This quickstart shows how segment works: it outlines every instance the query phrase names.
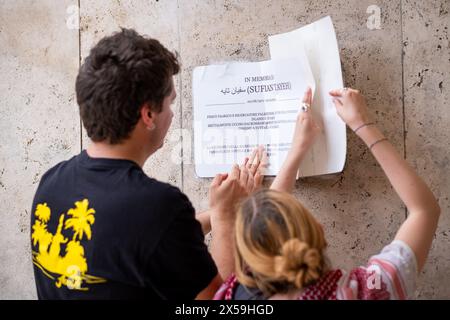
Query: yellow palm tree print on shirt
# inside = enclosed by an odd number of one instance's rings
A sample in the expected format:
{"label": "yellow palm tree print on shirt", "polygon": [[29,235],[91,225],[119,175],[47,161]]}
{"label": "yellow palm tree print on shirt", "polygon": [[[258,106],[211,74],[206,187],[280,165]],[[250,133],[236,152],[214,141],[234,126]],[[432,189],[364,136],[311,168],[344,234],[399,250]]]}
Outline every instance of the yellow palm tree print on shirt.
{"label": "yellow palm tree print on shirt", "polygon": [[94,213],[95,215],[95,210],[91,208],[88,208],[89,203],[87,199],[82,200],[84,201],[79,201],[75,202],[76,209],[69,209],[68,214],[73,217],[69,219],[65,222],[65,229],[72,228],[75,232],[73,238],[74,241],[78,237],[81,241],[83,237],[83,233],[85,233],[88,240],[92,239],[91,238],[91,226],[95,221]]}
{"label": "yellow palm tree print on shirt", "polygon": [[[67,215],[72,217],[64,222],[65,214],[60,215],[57,229],[55,234],[50,233],[47,229],[47,223],[50,219],[51,215],[51,210],[46,203],[37,205],[35,213],[36,219],[32,229],[33,231],[31,236],[33,247],[38,246],[38,251],[33,251],[33,263],[42,270],[44,274],[55,281],[55,285],[59,288],[63,285],[70,289],[77,290],[88,290],[88,287],[82,287],[83,283],[93,284],[107,282],[103,278],[92,276],[87,274],[88,266],[85,256],[84,248],[80,242],[85,235],[88,241],[92,235],[91,226],[95,221],[95,210],[89,207],[89,203],[88,199],[75,202],[75,207],[68,210]],[[62,233],[63,225],[65,230],[72,229],[73,233],[72,240],[68,242],[68,240]],[[65,244],[64,257],[60,254]]]}
{"label": "yellow palm tree print on shirt", "polygon": [[35,216],[43,222],[48,222],[50,218],[51,212],[50,208],[46,205],[48,204],[46,203],[42,204],[38,204],[36,209]]}

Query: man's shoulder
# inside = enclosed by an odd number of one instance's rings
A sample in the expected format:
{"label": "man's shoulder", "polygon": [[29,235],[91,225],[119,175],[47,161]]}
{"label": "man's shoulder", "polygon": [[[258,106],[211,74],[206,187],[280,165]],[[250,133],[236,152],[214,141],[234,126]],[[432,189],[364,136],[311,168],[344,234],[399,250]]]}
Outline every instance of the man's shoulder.
{"label": "man's shoulder", "polygon": [[58,174],[63,170],[68,167],[73,166],[78,156],[79,155],[76,155],[66,160],[61,161],[54,165],[50,168],[42,175],[41,179],[41,183],[46,180],[51,178]]}
{"label": "man's shoulder", "polygon": [[[125,203],[130,206],[142,209],[151,207],[152,211],[173,212],[178,211],[185,211],[194,212],[191,202],[185,194],[176,186],[169,183],[160,181],[147,175],[139,166],[131,164],[126,164],[122,166],[114,166],[111,172],[93,170],[84,171],[82,163],[82,154],[78,154],[67,160],[62,161],[52,167],[42,176],[38,190],[39,194],[43,193],[47,194],[53,190],[59,190],[63,186],[68,190],[74,190],[78,193],[85,193],[84,185],[89,185],[89,191],[102,195],[108,193],[108,203],[115,203],[115,206],[120,207]],[[94,176],[99,172],[98,179]],[[66,187],[70,184],[70,188]],[[92,195],[84,195],[87,197]]]}
{"label": "man's shoulder", "polygon": [[169,207],[174,207],[187,206],[192,207],[191,203],[189,199],[180,189],[180,188],[167,182],[163,182],[156,179],[148,176],[143,172],[135,173],[140,176],[142,188],[141,190],[141,194],[147,197],[155,199]]}
{"label": "man's shoulder", "polygon": [[162,197],[173,196],[182,192],[179,188],[167,182],[160,181],[155,178],[149,176],[141,169],[137,169],[129,171],[129,179],[130,187],[138,190],[134,190],[142,194],[149,196],[155,196]]}

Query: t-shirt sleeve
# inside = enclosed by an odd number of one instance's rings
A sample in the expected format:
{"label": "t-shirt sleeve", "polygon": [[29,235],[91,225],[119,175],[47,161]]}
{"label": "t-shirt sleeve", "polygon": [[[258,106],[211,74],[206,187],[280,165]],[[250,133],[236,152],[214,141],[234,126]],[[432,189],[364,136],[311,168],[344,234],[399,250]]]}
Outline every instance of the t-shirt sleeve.
{"label": "t-shirt sleeve", "polygon": [[404,242],[399,240],[395,240],[388,245],[378,254],[371,257],[366,267],[361,267],[353,269],[347,276],[342,279],[338,295],[342,299],[351,299],[374,300],[382,299],[401,300],[413,298],[416,286],[418,268],[415,255],[411,248]]}
{"label": "t-shirt sleeve", "polygon": [[217,268],[212,258],[204,241],[204,236],[200,224],[195,217],[195,211],[187,197],[177,189],[171,191],[171,195],[166,199],[170,212],[167,213],[175,216],[164,233],[150,258],[146,272],[147,272],[150,284],[164,299],[174,300],[175,299],[194,299],[200,291],[207,287],[209,284],[218,273]]}

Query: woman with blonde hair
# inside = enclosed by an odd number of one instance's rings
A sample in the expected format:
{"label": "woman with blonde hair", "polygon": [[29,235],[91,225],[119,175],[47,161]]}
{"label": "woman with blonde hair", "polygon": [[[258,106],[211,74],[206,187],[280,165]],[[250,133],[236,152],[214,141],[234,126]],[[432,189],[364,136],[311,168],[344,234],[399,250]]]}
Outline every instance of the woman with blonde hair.
{"label": "woman with blonde hair", "polygon": [[311,104],[311,89],[307,90],[297,122],[291,149],[280,172],[269,189],[263,189],[250,196],[239,205],[236,216],[234,245],[235,257],[235,273],[227,279],[216,294],[214,299],[291,299],[308,300],[339,299],[343,300],[354,299],[372,300],[377,299],[405,299],[413,297],[418,273],[423,269],[439,219],[440,209],[436,199],[423,181],[393,147],[367,115],[366,103],[359,91],[347,88],[330,91],[338,114],[342,119],[366,144],[382,168],[393,187],[410,212],[398,231],[394,240],[378,254],[371,257],[366,265],[355,268],[347,272],[340,269],[333,269],[325,254],[327,244],[322,226],[307,209],[290,194],[295,184],[295,173],[307,151],[320,131],[309,109]]}

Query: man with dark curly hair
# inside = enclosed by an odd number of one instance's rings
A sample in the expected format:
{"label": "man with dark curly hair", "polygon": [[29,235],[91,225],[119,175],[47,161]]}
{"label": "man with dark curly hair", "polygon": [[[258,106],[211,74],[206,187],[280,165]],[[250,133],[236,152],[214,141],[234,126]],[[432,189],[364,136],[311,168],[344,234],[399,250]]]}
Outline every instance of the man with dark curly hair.
{"label": "man with dark curly hair", "polygon": [[[197,217],[189,199],[177,188],[147,176],[142,169],[146,160],[162,146],[173,117],[171,106],[176,96],[173,79],[180,69],[177,57],[154,39],[146,38],[131,30],[123,29],[111,36],[103,38],[90,52],[80,69],[76,82],[76,94],[82,121],[92,144],[78,155],[51,168],[42,178],[33,202],[31,222],[31,242],[37,292],[40,299],[129,299],[138,298],[179,299],[210,298],[221,283],[232,271],[234,263],[230,245],[234,220],[233,205],[260,184],[260,179],[253,179],[258,173],[259,162],[232,168],[231,174],[217,175],[210,188],[210,211]],[[213,235],[210,255],[205,244],[202,229],[206,233],[211,229]]]}

